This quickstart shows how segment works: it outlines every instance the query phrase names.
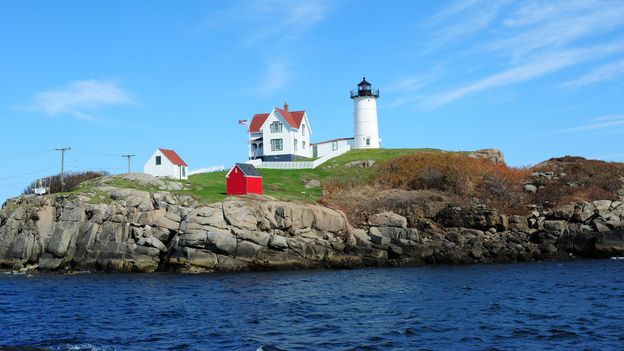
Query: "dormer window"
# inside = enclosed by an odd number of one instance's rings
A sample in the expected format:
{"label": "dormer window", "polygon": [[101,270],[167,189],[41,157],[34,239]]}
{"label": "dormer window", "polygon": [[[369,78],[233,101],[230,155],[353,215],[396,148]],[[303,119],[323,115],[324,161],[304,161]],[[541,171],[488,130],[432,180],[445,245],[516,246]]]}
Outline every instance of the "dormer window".
{"label": "dormer window", "polygon": [[278,122],[279,121],[275,121],[271,123],[270,127],[271,133],[281,133],[282,131],[283,126],[282,123]]}

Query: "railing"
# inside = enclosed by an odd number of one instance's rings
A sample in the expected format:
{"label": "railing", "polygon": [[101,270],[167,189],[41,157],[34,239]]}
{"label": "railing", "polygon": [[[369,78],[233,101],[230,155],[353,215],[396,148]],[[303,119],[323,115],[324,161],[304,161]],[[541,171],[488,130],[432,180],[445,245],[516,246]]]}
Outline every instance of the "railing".
{"label": "railing", "polygon": [[[352,90],[350,92],[350,97],[353,98],[363,96],[373,96],[377,98],[379,97],[379,91],[378,89],[374,89],[372,90],[360,90],[356,91]],[[359,94],[362,93],[362,95]]]}
{"label": "railing", "polygon": [[204,168],[202,168],[190,171],[188,173],[189,176],[197,174],[209,173],[216,172],[224,171],[225,169],[224,165],[219,165],[217,166],[210,167]]}
{"label": "railing", "polygon": [[258,159],[248,161],[245,163],[254,165],[256,168],[279,169],[288,169],[292,170],[303,169],[313,169],[321,165],[331,159],[341,155],[351,150],[351,146],[345,146],[345,147],[335,151],[333,151],[322,157],[313,161],[309,161],[295,162],[291,161],[285,162],[264,162]]}

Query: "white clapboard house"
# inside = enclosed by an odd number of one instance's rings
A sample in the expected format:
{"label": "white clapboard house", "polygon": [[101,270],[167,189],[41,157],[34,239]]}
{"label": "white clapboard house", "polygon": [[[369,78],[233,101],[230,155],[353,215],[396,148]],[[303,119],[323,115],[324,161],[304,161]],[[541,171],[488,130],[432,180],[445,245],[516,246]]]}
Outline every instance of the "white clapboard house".
{"label": "white clapboard house", "polygon": [[263,113],[254,115],[249,126],[249,140],[250,146],[249,155],[249,159],[260,159],[263,161],[292,161],[301,158],[308,158],[312,157],[312,148],[310,144],[310,138],[312,131],[305,111],[290,111],[287,103],[283,109],[275,107],[270,113]]}
{"label": "white clapboard house", "polygon": [[184,180],[188,179],[188,164],[173,150],[158,148],[152,155],[144,165],[144,173],[159,177],[165,177]]}

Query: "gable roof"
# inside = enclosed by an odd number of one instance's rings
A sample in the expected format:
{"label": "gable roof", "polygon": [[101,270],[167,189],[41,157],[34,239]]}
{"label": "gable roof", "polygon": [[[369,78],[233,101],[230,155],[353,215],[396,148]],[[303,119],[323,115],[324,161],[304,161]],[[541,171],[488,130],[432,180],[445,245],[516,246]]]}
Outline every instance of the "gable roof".
{"label": "gable roof", "polygon": [[[292,127],[298,129],[300,128],[304,118],[305,112],[304,110],[298,111],[289,111],[276,107],[275,109],[284,120]],[[260,130],[270,114],[271,113],[263,113],[261,114],[255,114],[252,119],[249,129],[249,132],[260,132]]]}
{"label": "gable roof", "polygon": [[250,122],[249,132],[259,132],[262,126],[268,117],[270,113],[267,113],[263,114],[255,114],[252,119],[251,124]]}
{"label": "gable roof", "polygon": [[226,178],[228,178],[233,169],[237,167],[240,169],[244,176],[259,177],[261,177],[261,175],[256,168],[252,164],[240,163],[236,163],[234,167],[226,174]]}
{"label": "gable roof", "polygon": [[276,107],[275,109],[287,122],[290,126],[294,128],[299,129],[303,120],[304,115],[306,111],[290,111],[282,109]]}
{"label": "gable roof", "polygon": [[170,161],[175,165],[188,167],[188,166],[184,160],[173,150],[172,150],[160,148],[159,149],[163,154]]}

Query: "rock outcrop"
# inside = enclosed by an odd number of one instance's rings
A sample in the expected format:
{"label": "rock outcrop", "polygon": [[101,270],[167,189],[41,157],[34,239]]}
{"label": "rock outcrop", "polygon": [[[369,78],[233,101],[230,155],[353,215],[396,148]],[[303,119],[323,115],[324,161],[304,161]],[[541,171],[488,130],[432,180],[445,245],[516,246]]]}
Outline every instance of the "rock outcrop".
{"label": "rock outcrop", "polygon": [[499,164],[505,164],[504,156],[501,150],[497,149],[482,149],[477,151],[469,152],[467,155],[474,158],[484,158],[489,160],[494,163]]}
{"label": "rock outcrop", "polygon": [[552,210],[535,211],[529,216],[506,216],[479,204],[466,207],[436,204],[435,210],[414,211],[407,217],[390,212],[371,215],[365,228],[352,228],[341,212],[318,205],[280,201],[267,197],[238,197],[207,205],[198,204],[192,197],[161,191],[153,193],[103,184],[94,193],[40,197],[25,196],[7,201],[0,212],[0,267],[13,270],[154,272],[160,271],[199,272],[397,265],[414,265],[430,263],[462,264],[484,262],[508,262],[585,257],[624,256],[624,206],[621,202],[599,201],[569,205]]}

